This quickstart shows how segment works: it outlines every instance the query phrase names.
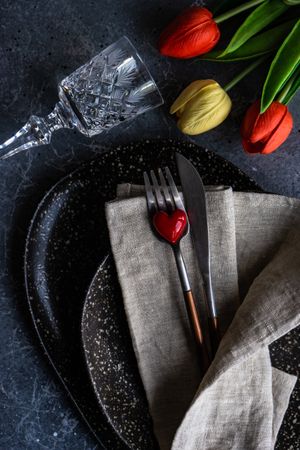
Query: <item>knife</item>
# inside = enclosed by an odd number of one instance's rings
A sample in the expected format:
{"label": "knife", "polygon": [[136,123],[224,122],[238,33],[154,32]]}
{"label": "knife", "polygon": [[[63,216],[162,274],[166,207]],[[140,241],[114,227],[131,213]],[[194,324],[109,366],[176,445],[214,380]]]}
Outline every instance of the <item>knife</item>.
{"label": "knife", "polygon": [[201,275],[201,295],[206,305],[207,309],[209,330],[212,352],[215,356],[220,340],[220,335],[219,322],[217,314],[211,278],[209,238],[209,232],[207,218],[207,212],[205,190],[202,180],[198,172],[191,162],[179,153],[176,153],[176,160],[184,198],[191,229],[191,234],[193,241],[196,255]]}

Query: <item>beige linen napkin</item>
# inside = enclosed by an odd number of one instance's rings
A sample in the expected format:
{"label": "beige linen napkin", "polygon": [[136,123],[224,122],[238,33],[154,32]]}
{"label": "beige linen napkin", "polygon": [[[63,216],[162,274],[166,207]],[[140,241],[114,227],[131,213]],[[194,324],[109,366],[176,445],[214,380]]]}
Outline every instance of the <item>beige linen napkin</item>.
{"label": "beige linen napkin", "polygon": [[[196,351],[190,331],[171,247],[153,236],[148,221],[145,198],[141,194],[140,188],[124,185],[119,188],[117,200],[108,204],[106,210],[112,248],[123,294],[125,307],[138,365],[146,392],[157,438],[162,449],[185,450],[243,450],[272,449],[296,378],[271,367],[268,345],[300,323],[300,201],[275,195],[246,193],[233,193],[230,188],[207,191],[208,217],[211,241],[212,279],[222,327],[226,332],[216,356],[204,379],[200,382]],[[199,298],[199,281],[191,239],[187,237],[183,242],[182,248],[194,291]],[[206,314],[202,304],[201,314]]]}

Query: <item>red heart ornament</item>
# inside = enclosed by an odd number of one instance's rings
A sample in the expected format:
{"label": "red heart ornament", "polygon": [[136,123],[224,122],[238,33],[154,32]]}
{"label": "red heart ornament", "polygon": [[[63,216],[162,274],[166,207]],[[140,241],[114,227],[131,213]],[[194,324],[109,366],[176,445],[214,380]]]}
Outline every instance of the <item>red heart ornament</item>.
{"label": "red heart ornament", "polygon": [[153,224],[158,233],[167,241],[172,244],[176,244],[183,234],[186,228],[187,224],[187,217],[185,212],[181,210],[177,209],[170,215],[163,211],[160,211],[155,214],[153,218]]}

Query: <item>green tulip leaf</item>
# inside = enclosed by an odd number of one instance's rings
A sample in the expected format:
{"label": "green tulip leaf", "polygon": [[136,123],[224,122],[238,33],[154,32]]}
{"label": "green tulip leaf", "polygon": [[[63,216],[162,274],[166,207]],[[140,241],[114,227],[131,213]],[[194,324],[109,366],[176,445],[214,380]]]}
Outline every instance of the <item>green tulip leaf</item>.
{"label": "green tulip leaf", "polygon": [[300,63],[292,76],[288,81],[281,92],[279,101],[284,104],[288,104],[292,99],[297,92],[300,87]]}
{"label": "green tulip leaf", "polygon": [[300,19],[299,19],[289,34],[286,38],[277,52],[272,62],[266,79],[263,88],[261,102],[261,112],[263,112],[267,109],[288,80],[295,71],[300,62]]}
{"label": "green tulip leaf", "polygon": [[244,44],[232,53],[223,55],[223,50],[214,50],[202,56],[200,59],[219,62],[229,62],[242,60],[246,60],[261,56],[276,50],[286,37],[296,22],[296,19],[293,19],[251,38]]}
{"label": "green tulip leaf", "polygon": [[238,3],[233,1],[227,2],[227,7],[230,4],[235,7],[232,8],[223,12],[224,13],[218,14],[216,18],[214,13],[214,21],[218,24],[223,22],[249,9],[253,9],[260,4],[268,0],[249,0],[251,1],[241,2],[243,3],[239,2]]}
{"label": "green tulip leaf", "polygon": [[291,6],[299,5],[300,4],[300,0],[283,0],[286,5]]}
{"label": "green tulip leaf", "polygon": [[240,47],[253,36],[263,29],[271,23],[286,11],[289,7],[281,0],[267,0],[257,7],[246,19],[238,29],[232,38],[226,49],[223,51],[222,56],[235,51]]}
{"label": "green tulip leaf", "polygon": [[285,98],[283,99],[282,103],[287,104],[289,103],[297,92],[300,87],[300,74],[298,78],[299,79],[296,79],[292,86],[292,87],[289,91]]}

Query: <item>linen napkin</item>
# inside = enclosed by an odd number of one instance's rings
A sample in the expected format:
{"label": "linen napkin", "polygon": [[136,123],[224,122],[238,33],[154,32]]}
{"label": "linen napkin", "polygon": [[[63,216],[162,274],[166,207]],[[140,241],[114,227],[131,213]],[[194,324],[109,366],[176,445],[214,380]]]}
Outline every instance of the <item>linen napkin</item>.
{"label": "linen napkin", "polygon": [[[296,378],[271,367],[268,345],[300,323],[300,201],[275,195],[233,192],[230,188],[207,190],[207,199],[211,249],[212,280],[222,328],[225,333],[216,356],[204,379],[200,380],[196,351],[190,330],[172,251],[169,245],[160,241],[152,234],[147,215],[146,202],[139,187],[125,185],[118,188],[117,200],[108,204],[106,210],[112,248],[124,299],[124,303],[136,357],[147,397],[156,435],[161,449],[186,450],[272,449],[290,397]],[[189,236],[182,241],[182,249],[195,295],[200,299],[199,278],[192,242]],[[200,304],[201,316],[205,316],[205,306]]]}

